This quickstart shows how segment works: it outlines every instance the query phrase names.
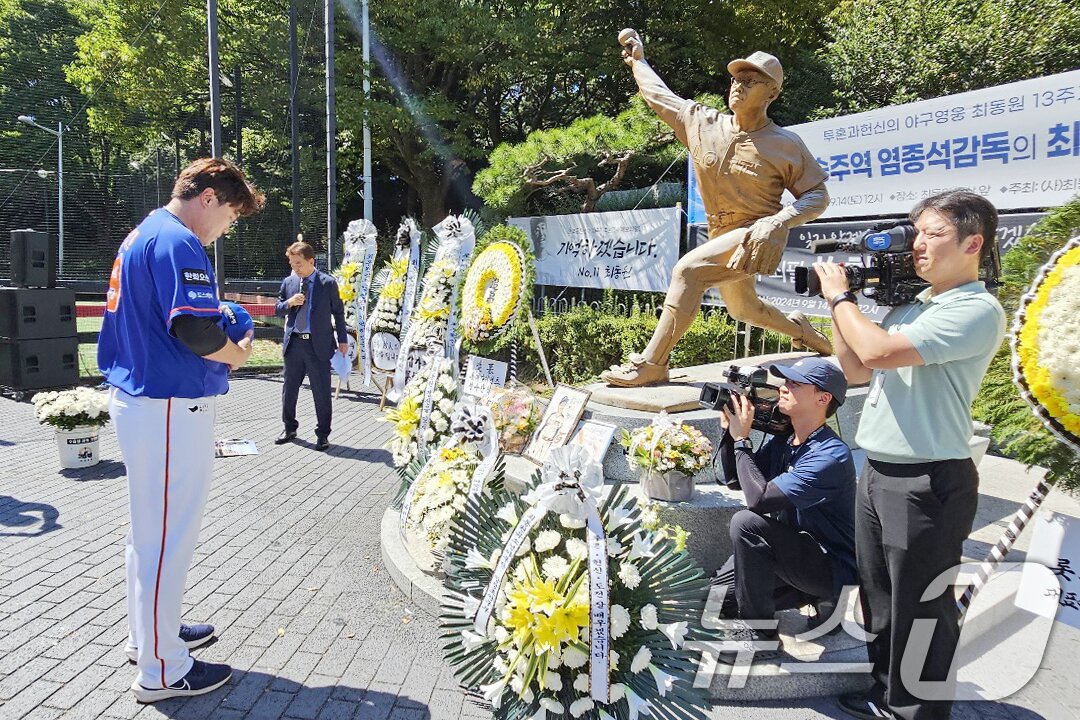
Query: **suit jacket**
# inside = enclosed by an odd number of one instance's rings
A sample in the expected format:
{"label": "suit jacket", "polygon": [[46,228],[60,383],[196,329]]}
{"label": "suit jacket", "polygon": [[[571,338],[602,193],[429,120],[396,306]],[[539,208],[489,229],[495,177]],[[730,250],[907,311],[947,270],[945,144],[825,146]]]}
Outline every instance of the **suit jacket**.
{"label": "suit jacket", "polygon": [[[338,344],[347,343],[347,336],[343,304],[339,294],[337,282],[330,274],[317,270],[309,278],[314,278],[313,288],[309,293],[304,305],[297,307],[289,307],[285,301],[300,291],[300,278],[294,273],[286,277],[282,282],[275,309],[275,315],[286,318],[283,343],[283,354],[286,352],[293,332],[296,319],[299,311],[307,312],[308,304],[311,308],[310,323],[311,342],[317,357],[328,362],[336,350]],[[335,319],[331,327],[331,317]]]}

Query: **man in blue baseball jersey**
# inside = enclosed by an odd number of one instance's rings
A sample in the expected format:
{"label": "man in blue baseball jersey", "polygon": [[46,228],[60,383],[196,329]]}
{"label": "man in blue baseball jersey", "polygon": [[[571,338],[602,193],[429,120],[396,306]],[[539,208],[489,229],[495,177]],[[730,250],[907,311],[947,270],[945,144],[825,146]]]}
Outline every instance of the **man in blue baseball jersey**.
{"label": "man in blue baseball jersey", "polygon": [[122,242],[111,271],[103,325],[99,336],[98,364],[112,390],[110,409],[127,472],[131,521],[126,546],[129,629],[127,653],[139,668],[132,689],[139,703],[202,694],[222,686],[232,674],[228,665],[194,661],[188,650],[212,639],[214,627],[180,623],[185,577],[195,548],[212,477],[215,397],[228,391],[227,373],[246,362],[251,352],[251,333],[234,343],[222,328],[216,279],[206,249],[238,219],[260,211],[265,199],[233,164],[220,158],[203,158],[181,171],[168,204],[147,216]]}

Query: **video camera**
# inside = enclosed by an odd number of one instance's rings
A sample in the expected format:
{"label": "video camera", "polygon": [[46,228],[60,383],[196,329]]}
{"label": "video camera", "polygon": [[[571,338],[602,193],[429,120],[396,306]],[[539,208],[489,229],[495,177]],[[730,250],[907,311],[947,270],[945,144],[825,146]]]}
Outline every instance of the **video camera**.
{"label": "video camera", "polygon": [[721,411],[725,406],[734,413],[733,394],[739,394],[749,399],[754,408],[752,428],[772,435],[787,435],[792,431],[790,419],[777,408],[779,397],[778,387],[769,381],[769,374],[766,369],[757,367],[745,368],[732,364],[723,376],[727,378],[727,382],[703,384],[699,398],[699,406],[710,410]]}
{"label": "video camera", "polygon": [[[843,265],[851,292],[862,291],[865,297],[875,300],[878,305],[891,307],[912,302],[929,284],[916,274],[912,248],[918,230],[906,220],[891,220],[877,224],[865,232],[853,243],[834,241],[815,241],[810,248],[814,254],[837,252],[870,253],[869,266]],[[995,237],[990,239],[991,249],[980,265],[979,277],[989,288],[999,285],[1000,269],[1000,255]],[[805,296],[821,295],[820,281],[812,267],[795,267],[795,293]]]}

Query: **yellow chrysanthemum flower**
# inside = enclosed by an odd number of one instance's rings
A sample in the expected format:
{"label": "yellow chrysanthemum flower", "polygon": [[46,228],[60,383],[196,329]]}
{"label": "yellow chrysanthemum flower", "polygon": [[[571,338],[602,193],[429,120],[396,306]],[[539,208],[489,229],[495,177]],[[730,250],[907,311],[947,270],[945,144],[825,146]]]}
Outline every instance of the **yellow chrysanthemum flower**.
{"label": "yellow chrysanthemum flower", "polygon": [[403,297],[406,287],[404,280],[397,279],[399,280],[392,280],[385,285],[381,294],[385,298],[397,300]]}
{"label": "yellow chrysanthemum flower", "polygon": [[1075,309],[1075,299],[1080,293],[1080,247],[1075,247],[1062,255],[1035,290],[1035,294],[1025,307],[1016,347],[1019,368],[1031,395],[1063,428],[1075,436],[1080,436],[1080,317]]}

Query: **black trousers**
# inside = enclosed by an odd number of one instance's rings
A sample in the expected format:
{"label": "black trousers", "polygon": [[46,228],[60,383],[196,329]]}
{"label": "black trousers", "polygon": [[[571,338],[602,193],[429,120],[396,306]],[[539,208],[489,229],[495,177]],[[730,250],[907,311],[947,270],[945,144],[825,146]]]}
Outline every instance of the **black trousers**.
{"label": "black trousers", "polygon": [[296,406],[300,387],[306,375],[312,392],[317,417],[316,435],[318,439],[328,439],[331,429],[332,410],[331,389],[331,369],[329,361],[320,360],[316,355],[311,341],[293,337],[290,341],[284,357],[284,384],[282,390],[282,418],[286,432],[296,432],[299,426],[296,417]]}
{"label": "black trousers", "polygon": [[[963,542],[971,532],[978,501],[978,472],[972,460],[968,459],[909,464],[895,464],[868,460],[859,481],[856,504],[856,533],[857,561],[860,579],[860,599],[867,631],[877,636],[867,644],[875,684],[872,695],[903,720],[943,720],[951,715],[951,699],[916,697],[902,678],[922,669],[916,679],[944,683],[950,679],[949,671],[959,636],[958,611],[952,586],[932,600],[921,598],[928,585],[945,571],[955,572],[961,560]],[[902,663],[916,620],[935,620],[924,659],[914,654],[906,660],[915,670],[902,671]],[[913,646],[910,652],[922,655],[921,649]]]}
{"label": "black trousers", "polygon": [[741,618],[753,620],[772,619],[776,611],[801,607],[818,599],[834,595],[832,567],[827,555],[812,536],[791,526],[744,508],[733,516],[729,527],[734,553],[723,566],[714,582],[726,584],[730,589],[721,614],[730,615],[732,594]]}

